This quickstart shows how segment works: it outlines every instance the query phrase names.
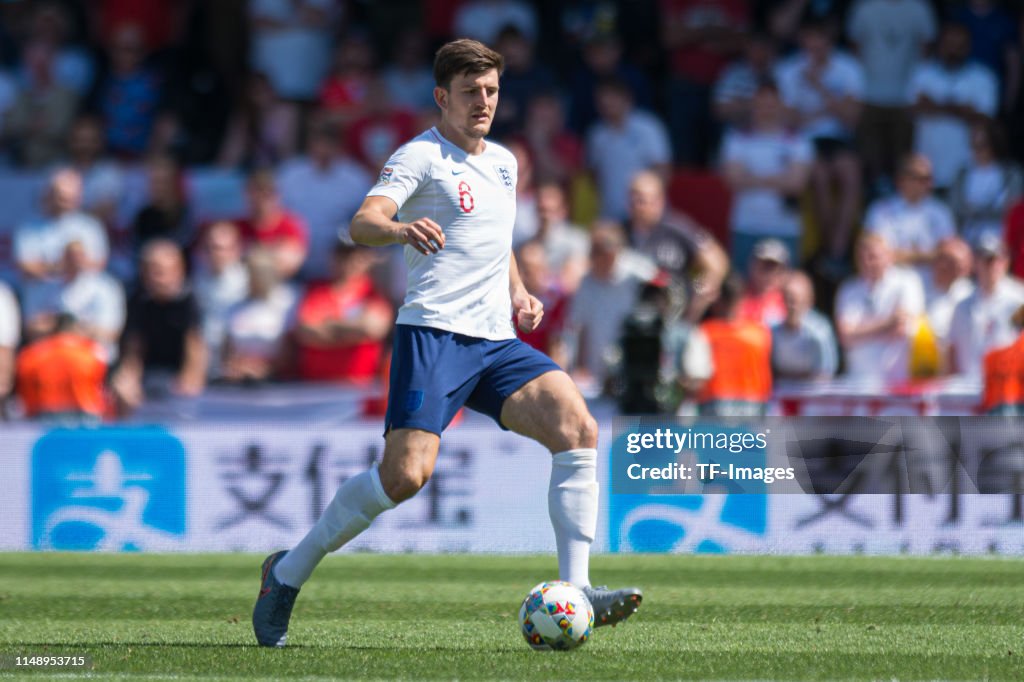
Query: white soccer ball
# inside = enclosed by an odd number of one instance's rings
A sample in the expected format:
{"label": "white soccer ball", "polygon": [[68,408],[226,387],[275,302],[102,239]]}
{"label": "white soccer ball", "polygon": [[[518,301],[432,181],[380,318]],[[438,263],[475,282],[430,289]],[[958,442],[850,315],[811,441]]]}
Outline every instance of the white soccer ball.
{"label": "white soccer ball", "polygon": [[528,594],[520,607],[519,622],[523,636],[529,645],[536,650],[568,650],[580,646],[588,640],[594,627],[594,615],[592,606],[583,592],[570,583],[561,581],[539,583]]}

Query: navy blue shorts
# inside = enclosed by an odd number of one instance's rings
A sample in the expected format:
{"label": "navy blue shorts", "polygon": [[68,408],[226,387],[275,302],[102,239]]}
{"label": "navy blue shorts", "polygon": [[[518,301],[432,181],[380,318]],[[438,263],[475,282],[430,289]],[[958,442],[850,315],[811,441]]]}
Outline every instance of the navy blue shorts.
{"label": "navy blue shorts", "polygon": [[395,329],[390,377],[389,395],[385,424],[385,434],[391,429],[416,428],[440,435],[461,407],[465,406],[489,416],[504,428],[499,419],[504,400],[529,381],[547,372],[561,369],[550,358],[518,339],[492,341],[422,326],[397,325]]}

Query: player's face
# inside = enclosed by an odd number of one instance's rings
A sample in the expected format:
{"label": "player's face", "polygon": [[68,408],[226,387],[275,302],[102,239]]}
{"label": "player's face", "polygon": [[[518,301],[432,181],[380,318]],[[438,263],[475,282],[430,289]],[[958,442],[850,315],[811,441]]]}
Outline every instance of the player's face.
{"label": "player's face", "polygon": [[442,111],[442,118],[450,126],[470,139],[479,139],[485,137],[489,132],[498,102],[499,78],[496,68],[482,73],[459,75],[453,78],[448,89],[435,88],[435,98]]}

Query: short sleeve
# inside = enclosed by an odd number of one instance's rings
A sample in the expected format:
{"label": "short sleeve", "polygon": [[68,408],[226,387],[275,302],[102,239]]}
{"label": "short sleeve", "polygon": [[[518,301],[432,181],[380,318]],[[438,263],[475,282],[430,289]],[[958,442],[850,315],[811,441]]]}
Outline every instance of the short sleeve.
{"label": "short sleeve", "polygon": [[382,196],[391,199],[399,209],[420,187],[429,177],[430,166],[429,160],[412,145],[405,145],[397,150],[382,168],[375,184],[368,192],[366,196]]}

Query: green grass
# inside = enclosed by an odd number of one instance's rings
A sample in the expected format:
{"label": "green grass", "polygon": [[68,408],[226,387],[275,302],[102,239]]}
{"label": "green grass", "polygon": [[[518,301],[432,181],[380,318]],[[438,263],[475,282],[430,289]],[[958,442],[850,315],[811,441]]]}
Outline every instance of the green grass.
{"label": "green grass", "polygon": [[593,577],[612,585],[639,584],[647,596],[639,613],[622,627],[600,629],[585,647],[569,653],[535,653],[527,647],[518,631],[515,614],[528,587],[556,573],[552,557],[513,557],[340,555],[328,558],[299,597],[286,650],[256,648],[248,619],[258,585],[260,557],[249,555],[0,554],[0,654],[88,654],[94,659],[93,678],[201,679],[376,678],[549,680],[554,679],[889,680],[1024,680],[1024,561],[991,559],[939,558],[610,556],[593,559]]}

